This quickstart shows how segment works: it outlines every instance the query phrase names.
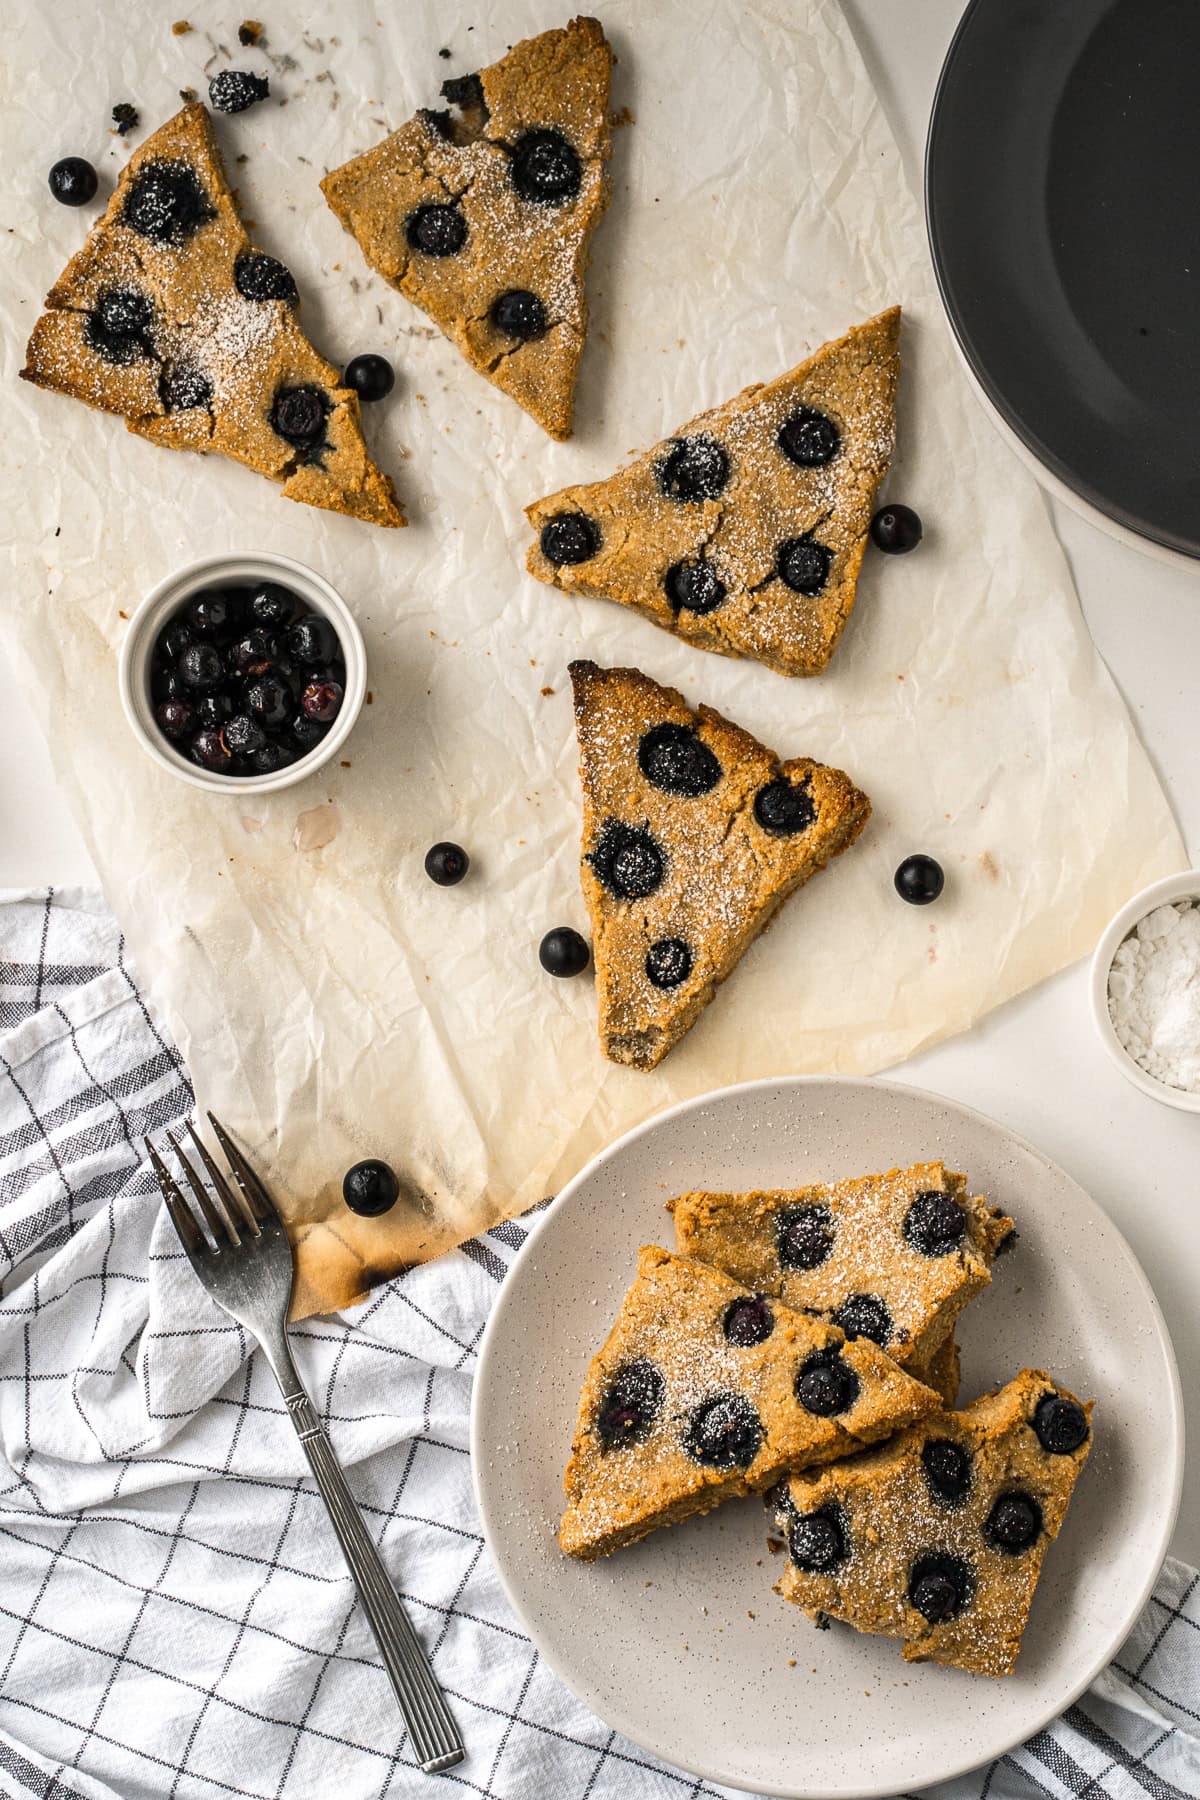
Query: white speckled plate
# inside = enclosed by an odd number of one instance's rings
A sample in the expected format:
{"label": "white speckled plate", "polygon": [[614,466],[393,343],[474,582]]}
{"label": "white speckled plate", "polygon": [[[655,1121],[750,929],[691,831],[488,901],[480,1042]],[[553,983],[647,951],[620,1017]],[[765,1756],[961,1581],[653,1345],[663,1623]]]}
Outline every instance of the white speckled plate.
{"label": "white speckled plate", "polygon": [[[1107,1217],[1065,1173],[991,1119],[908,1086],[842,1078],[794,1077],[729,1088],[669,1110],[615,1143],[564,1190],[539,1224],[507,1278],[482,1344],[470,1436],[477,1496],[490,1548],[519,1617],[550,1665],[607,1723],[672,1764],[732,1786],[808,1800],[846,1800],[926,1787],[1002,1754],[1069,1705],[1116,1650],[1145,1600],[1166,1550],[1178,1506],[1183,1454],[1180,1382],[1163,1318],[1131,1250]],[[839,1178],[924,1159],[942,1159],[1016,1218],[1021,1241],[961,1324],[964,1402],[1027,1365],[1045,1367],[1080,1395],[1096,1397],[1096,1442],[1061,1538],[1049,1551],[1016,1672],[999,1683],[931,1665],[904,1665],[896,1642],[835,1627],[823,1634],[771,1591],[776,1575],[760,1501],[733,1502],[588,1567],[563,1558],[554,1541],[580,1383],[633,1273],[639,1244],[673,1241],[664,1200],[690,1186],[737,1189]]]}

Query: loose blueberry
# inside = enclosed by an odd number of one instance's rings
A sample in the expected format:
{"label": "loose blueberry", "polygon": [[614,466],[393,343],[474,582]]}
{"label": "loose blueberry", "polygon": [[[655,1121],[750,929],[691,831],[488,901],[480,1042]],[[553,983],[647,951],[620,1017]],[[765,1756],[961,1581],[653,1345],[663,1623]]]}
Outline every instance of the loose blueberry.
{"label": "loose blueberry", "polygon": [[250,756],[267,742],[265,732],[256,719],[245,713],[239,713],[232,716],[223,728],[223,737],[226,749],[234,756]]}
{"label": "loose blueberry", "polygon": [[186,691],[177,670],[169,665],[152,661],[151,670],[151,698],[157,703],[172,699],[187,698]]}
{"label": "loose blueberry", "polygon": [[908,1601],[931,1625],[943,1623],[961,1613],[973,1597],[975,1582],[968,1565],[960,1558],[933,1551],[919,1558],[912,1565],[908,1589]]}
{"label": "loose blueberry", "polygon": [[661,848],[648,829],[625,825],[609,819],[595,848],[587,858],[601,883],[620,899],[640,899],[648,897],[661,884],[665,871],[665,859]]}
{"label": "loose blueberry", "polygon": [[945,877],[941,866],[930,856],[918,853],[908,857],[897,867],[894,878],[894,886],[901,898],[914,905],[925,905],[936,901],[944,890]]}
{"label": "loose blueberry", "polygon": [[295,715],[288,728],[291,739],[301,755],[306,754],[322,740],[326,733],[326,727],[318,722],[309,718],[302,712]]}
{"label": "loose blueberry", "polygon": [[849,1551],[843,1518],[838,1508],[830,1506],[806,1514],[795,1512],[788,1529],[788,1544],[791,1561],[804,1572],[811,1574],[829,1574],[847,1560]]}
{"label": "loose blueberry", "polygon": [[959,1248],[967,1231],[966,1212],[952,1194],[937,1190],[924,1190],[917,1193],[905,1216],[902,1231],[907,1243],[925,1257],[936,1258],[950,1254]]}
{"label": "loose blueberry", "polygon": [[267,628],[280,628],[292,617],[296,603],[295,598],[286,587],[264,580],[253,588],[249,596],[248,611],[255,624]]}
{"label": "loose blueberry", "polygon": [[383,399],[393,389],[395,377],[393,367],[385,357],[374,353],[367,353],[354,358],[346,367],[344,375],[345,385],[356,393],[362,402],[373,402]]}
{"label": "loose blueberry", "polygon": [[1033,1422],[1035,1432],[1044,1450],[1051,1454],[1070,1454],[1080,1447],[1088,1437],[1089,1425],[1086,1413],[1077,1403],[1057,1394],[1049,1394],[1038,1403]]}
{"label": "loose blueberry", "polygon": [[183,650],[178,660],[179,673],[186,687],[200,691],[216,687],[225,678],[225,667],[219,654],[213,646],[205,643],[189,643]]}
{"label": "loose blueberry", "polygon": [[108,289],[100,295],[94,308],[85,316],[84,333],[87,343],[104,361],[120,366],[125,366],[150,355],[150,333],[155,313],[151,303],[143,294],[131,289]]}
{"label": "loose blueberry", "polygon": [[286,639],[288,651],[297,662],[308,666],[329,663],[338,653],[338,639],[332,626],[324,616],[310,612],[297,620],[289,628]]}
{"label": "loose blueberry", "polygon": [[638,1359],[619,1368],[606,1390],[596,1416],[596,1427],[603,1449],[609,1450],[644,1441],[661,1409],[665,1398],[665,1382],[657,1368],[646,1359]]}
{"label": "loose blueberry", "polygon": [[669,602],[676,611],[684,610],[703,616],[715,611],[725,599],[727,592],[726,587],[707,558],[700,556],[693,560],[677,562],[668,569],[664,581],[664,588]]}
{"label": "loose blueberry", "polygon": [[858,1375],[836,1351],[816,1352],[805,1361],[796,1378],[794,1390],[796,1398],[805,1410],[817,1417],[831,1417],[849,1410],[858,1398],[860,1387]]}
{"label": "loose blueberry", "polygon": [[785,540],[779,547],[776,566],[778,576],[790,590],[806,597],[814,597],[821,593],[828,580],[833,558],[829,548],[808,535]]}
{"label": "loose blueberry", "polygon": [[280,389],[276,394],[269,417],[269,422],[278,435],[299,448],[315,448],[324,436],[325,424],[330,408],[329,397],[320,389],[310,384]]}
{"label": "loose blueberry", "polygon": [[228,632],[234,627],[241,615],[240,597],[235,598],[230,590],[210,589],[193,596],[186,607],[186,617],[193,631],[200,637],[211,639]]}
{"label": "loose blueberry", "polygon": [[885,1348],[892,1336],[893,1326],[889,1308],[879,1296],[868,1294],[855,1294],[846,1299],[832,1315],[832,1321],[851,1339],[865,1337]]}
{"label": "loose blueberry", "polygon": [[201,767],[214,772],[228,772],[231,761],[230,755],[222,742],[220,729],[213,726],[206,726],[196,733],[189,747],[189,756]]}
{"label": "loose blueberry", "polygon": [[555,515],[546,522],[540,534],[540,547],[547,560],[556,567],[581,563],[591,559],[600,547],[600,532],[594,521],[585,514],[564,512]]}
{"label": "loose blueberry", "polygon": [[694,967],[692,953],[686,941],[678,937],[668,937],[655,941],[650,947],[645,958],[645,967],[647,978],[654,987],[663,990],[673,989],[687,979]]}
{"label": "loose blueberry", "polygon": [[296,754],[290,747],[276,740],[268,740],[260,749],[253,753],[250,760],[253,772],[257,775],[268,775],[276,773],[296,760]]}
{"label": "loose blueberry", "polygon": [[693,1410],[684,1432],[683,1447],[692,1459],[705,1466],[719,1468],[747,1468],[757,1455],[763,1439],[763,1428],[757,1412],[743,1396],[732,1392],[725,1392],[712,1397]]}
{"label": "loose blueberry", "polygon": [[234,281],[236,289],[243,297],[256,302],[281,301],[294,305],[299,299],[296,283],[289,269],[277,259],[263,253],[252,252],[239,255],[234,263]]}
{"label": "loose blueberry", "polygon": [[234,671],[242,675],[262,675],[279,659],[283,647],[277,633],[256,626],[230,646],[226,653],[227,660]]}
{"label": "loose blueberry", "polygon": [[826,1206],[819,1203],[785,1209],[779,1213],[776,1220],[777,1248],[780,1264],[784,1269],[813,1270],[827,1260],[832,1250],[835,1232],[832,1211]]}
{"label": "loose blueberry", "polygon": [[227,114],[240,113],[267,97],[269,93],[269,79],[247,71],[229,69],[218,72],[209,82],[209,99],[215,109]]}
{"label": "loose blueberry", "polygon": [[810,783],[807,777],[794,786],[780,776],[760,789],[755,798],[753,811],[758,824],[771,835],[781,837],[790,836],[807,829],[816,818],[816,808],[812,797]]}
{"label": "loose blueberry", "polygon": [[176,617],[163,628],[156,641],[155,650],[156,657],[164,661],[172,663],[177,662],[183,651],[194,639],[193,633],[182,619]]}
{"label": "loose blueberry", "polygon": [[511,180],[518,195],[527,201],[543,204],[559,204],[572,198],[579,192],[582,181],[582,166],[577,153],[562,133],[553,128],[527,131],[517,141],[513,148],[510,169]]}
{"label": "loose blueberry", "polygon": [[183,161],[172,159],[143,164],[130,183],[122,208],[121,221],[133,231],[153,242],[178,246],[215,215],[204,189],[192,167]]}
{"label": "loose blueberry", "polygon": [[467,852],[455,843],[444,841],[433,845],[424,858],[424,866],[427,876],[438,885],[445,887],[456,885],[463,880],[469,869],[470,861]]}
{"label": "loose blueberry", "polygon": [[555,977],[570,978],[582,973],[587,967],[590,960],[590,949],[586,940],[572,928],[560,927],[552,930],[543,937],[539,946],[539,958],[542,968]]}
{"label": "loose blueberry", "polygon": [[190,703],[180,698],[171,698],[162,702],[156,709],[155,717],[161,731],[170,741],[177,741],[185,737],[195,721],[194,710]]}
{"label": "loose blueberry", "polygon": [[70,156],[57,161],[51,168],[48,179],[51,193],[58,202],[72,207],[86,204],[95,196],[98,184],[97,172],[85,158]]}
{"label": "loose blueberry", "polygon": [[528,290],[514,289],[500,294],[493,302],[489,312],[491,323],[498,333],[521,342],[536,340],[544,336],[548,328],[548,319],[545,306],[539,297]]}
{"label": "loose blueberry", "polygon": [[672,440],[670,451],[656,464],[655,473],[661,490],[667,497],[686,503],[695,503],[717,498],[727,485],[730,469],[727,453],[715,439],[704,434]]}
{"label": "loose blueberry", "polygon": [[959,1506],[964,1502],[970,1491],[972,1479],[970,1455],[959,1444],[949,1439],[931,1439],[922,1449],[921,1458],[927,1482],[934,1497],[949,1506]]}
{"label": "loose blueberry", "polygon": [[399,1182],[393,1169],[384,1161],[372,1158],[361,1161],[352,1166],[343,1177],[342,1191],[345,1205],[356,1214],[369,1217],[378,1216],[390,1210],[399,1196]]}
{"label": "loose blueberry", "polygon": [[235,708],[233,695],[224,687],[219,687],[214,690],[204,693],[195,703],[195,711],[198,725],[222,728],[233,715]]}
{"label": "loose blueberry", "polygon": [[417,252],[440,259],[460,253],[467,241],[468,229],[466,218],[457,205],[452,203],[425,203],[418,206],[405,220],[405,236],[410,247]]}
{"label": "loose blueberry", "polygon": [[983,1526],[983,1537],[990,1547],[1005,1554],[1015,1556],[1021,1554],[1033,1546],[1043,1530],[1043,1516],[1039,1504],[1032,1496],[1022,1492],[1012,1492],[997,1499]]}
{"label": "loose blueberry", "polygon": [[896,503],[885,506],[877,511],[871,520],[870,535],[877,548],[889,554],[903,554],[915,548],[922,538],[923,526],[919,516],[912,508]]}
{"label": "loose blueberry", "polygon": [[762,1296],[748,1296],[733,1300],[726,1309],[723,1318],[723,1329],[726,1339],[737,1347],[752,1347],[764,1341],[770,1336],[774,1326],[774,1314],[768,1301]]}
{"label": "loose blueberry", "polygon": [[837,456],[841,442],[840,430],[832,419],[813,408],[801,406],[786,419],[779,429],[776,441],[785,456],[799,468],[812,468],[826,466]]}
{"label": "loose blueberry", "polygon": [[712,790],[721,779],[722,769],[717,757],[689,726],[666,722],[651,728],[642,735],[638,749],[638,762],[642,773],[654,786],[667,793],[687,797],[697,797]]}
{"label": "loose blueberry", "polygon": [[159,380],[159,396],[166,413],[172,413],[210,406],[214,391],[212,381],[196,364],[185,362],[174,362],[164,367]]}
{"label": "loose blueberry", "polygon": [[260,725],[268,729],[274,729],[283,725],[290,715],[292,707],[292,697],[289,687],[281,677],[271,671],[255,677],[246,687],[245,698],[247,709]]}
{"label": "loose blueberry", "polygon": [[[301,711],[308,717],[323,725],[329,725],[337,715],[341,707],[344,695],[344,689],[341,683],[330,679],[313,679],[303,687],[300,696]],[[271,723],[281,723],[290,707],[291,695],[289,690],[283,716]]]}

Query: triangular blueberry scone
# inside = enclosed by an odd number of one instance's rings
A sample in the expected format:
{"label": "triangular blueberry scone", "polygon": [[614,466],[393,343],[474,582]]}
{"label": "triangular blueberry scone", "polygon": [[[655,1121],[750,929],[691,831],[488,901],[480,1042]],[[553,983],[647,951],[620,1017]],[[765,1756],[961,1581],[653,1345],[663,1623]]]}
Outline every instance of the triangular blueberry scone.
{"label": "triangular blueberry scone", "polygon": [[281,263],[254,250],[235,208],[206,111],[198,102],[186,106],[133,153],[107,208],[50,292],[28,345],[24,379],[125,417],[130,430],[166,447],[223,454],[282,484],[285,497],[387,526],[405,525],[390,480],[371,462],[362,435],[358,398],[312,347],[297,321],[298,294],[291,274]]}
{"label": "triangular blueberry scone", "polygon": [[379,145],[329,174],[321,185],[326,198],[373,268],[429,316],[477,370],[514,399],[556,439],[570,436],[576,373],[588,326],[584,283],[592,233],[610,199],[608,109],[612,54],[598,21],[579,17],[563,30],[551,30],[516,45],[503,59],[475,75],[448,80],[441,89],[452,110],[423,110]]}
{"label": "triangular blueberry scone", "polygon": [[869,1336],[912,1373],[953,1402],[958,1356],[948,1345],[961,1310],[990,1283],[993,1259],[1014,1237],[1013,1220],[981,1196],[969,1194],[966,1177],[932,1161],[876,1174],[794,1189],[733,1192],[689,1191],[671,1202],[678,1252],[712,1264],[753,1289],[777,1295],[789,1306],[828,1317],[851,1335]]}
{"label": "triangular blueberry scone", "polygon": [[794,1475],[769,1497],[789,1550],[788,1566],[776,1590],[821,1623],[835,1617],[863,1631],[901,1638],[906,1661],[933,1660],[997,1678],[1012,1671],[1046,1551],[1060,1530],[1074,1487],[1091,1448],[1090,1403],[1082,1404],[1040,1370],[1029,1370],[960,1412],[936,1413],[878,1447],[829,1469]]}
{"label": "triangular blueberry scone", "polygon": [[748,733],[706,706],[694,712],[676,690],[660,686],[635,669],[610,669],[584,661],[571,664],[583,800],[582,885],[592,924],[601,1043],[610,1060],[651,1070],[687,1031],[746,950],[790,894],[859,835],[871,804],[842,772],[802,757],[783,763]]}
{"label": "triangular blueberry scone", "polygon": [[751,1293],[716,1270],[652,1246],[639,1252],[638,1273],[604,1345],[587,1370],[565,1484],[568,1505],[558,1534],[564,1552],[586,1562],[637,1540],[654,1529],[706,1511],[728,1498],[766,1490],[786,1470],[810,1467],[855,1452],[936,1409],[937,1396],[905,1374],[870,1341],[849,1342],[839,1330]]}
{"label": "triangular blueberry scone", "polygon": [[800,367],[764,386],[751,386],[727,404],[698,417],[609,479],[563,490],[526,508],[537,537],[526,559],[532,575],[565,591],[619,601],[702,648],[757,660],[789,676],[810,676],[827,667],[852,608],[877,487],[887,469],[894,441],[900,310],[894,307],[825,346]]}

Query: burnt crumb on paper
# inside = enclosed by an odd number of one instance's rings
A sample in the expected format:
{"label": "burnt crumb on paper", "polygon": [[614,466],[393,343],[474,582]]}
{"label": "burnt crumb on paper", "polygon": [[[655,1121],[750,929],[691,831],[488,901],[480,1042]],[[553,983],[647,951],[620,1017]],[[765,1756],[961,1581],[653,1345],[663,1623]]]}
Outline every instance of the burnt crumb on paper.
{"label": "burnt crumb on paper", "polygon": [[136,128],[140,122],[140,115],[131,102],[119,102],[112,107],[113,132],[123,137]]}
{"label": "burnt crumb on paper", "polygon": [[179,19],[172,24],[171,29],[172,35],[177,36],[181,36],[186,35],[192,32],[193,28],[188,20],[184,19]]}
{"label": "burnt crumb on paper", "polygon": [[244,47],[258,46],[264,37],[264,28],[260,20],[246,19],[238,27],[238,41]]}

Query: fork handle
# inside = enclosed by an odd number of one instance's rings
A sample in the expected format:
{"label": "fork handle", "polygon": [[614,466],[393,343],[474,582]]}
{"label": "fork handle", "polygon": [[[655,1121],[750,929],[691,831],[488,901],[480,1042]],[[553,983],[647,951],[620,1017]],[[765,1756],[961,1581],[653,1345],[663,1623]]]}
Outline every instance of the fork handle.
{"label": "fork handle", "polygon": [[374,1542],[364,1524],[325,1429],[303,1388],[290,1393],[281,1381],[281,1390],[369,1621],[411,1737],[422,1771],[434,1774],[456,1765],[465,1755],[462,1740],[405,1609],[399,1599]]}

